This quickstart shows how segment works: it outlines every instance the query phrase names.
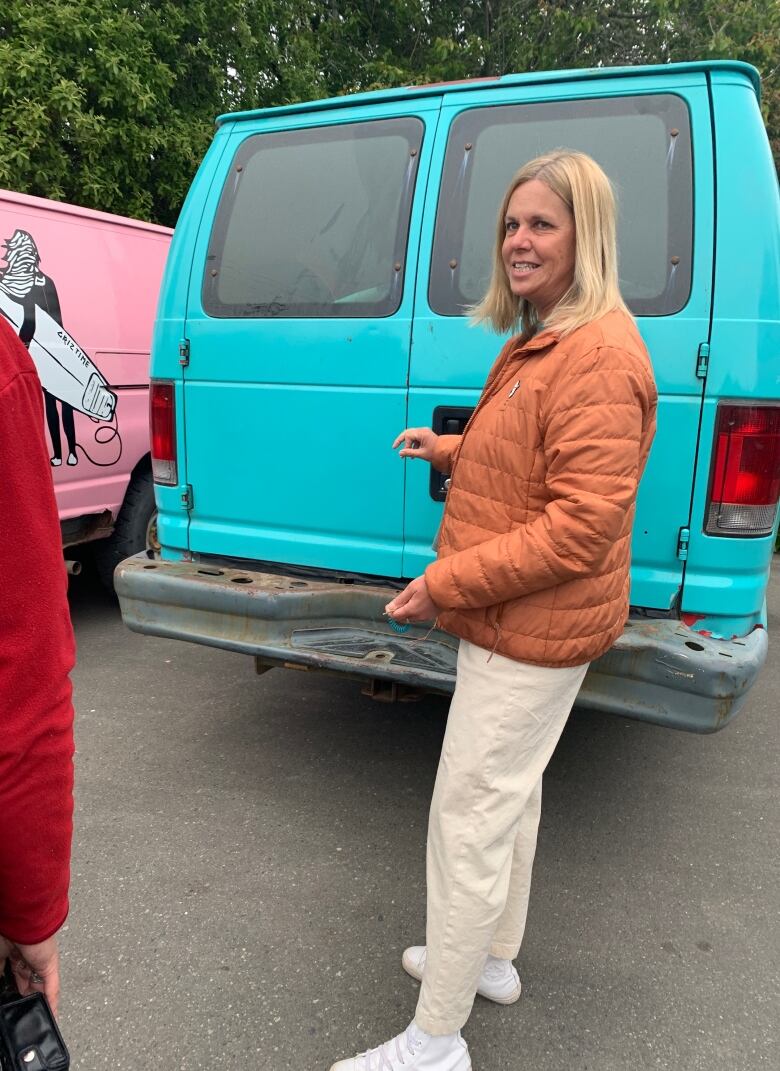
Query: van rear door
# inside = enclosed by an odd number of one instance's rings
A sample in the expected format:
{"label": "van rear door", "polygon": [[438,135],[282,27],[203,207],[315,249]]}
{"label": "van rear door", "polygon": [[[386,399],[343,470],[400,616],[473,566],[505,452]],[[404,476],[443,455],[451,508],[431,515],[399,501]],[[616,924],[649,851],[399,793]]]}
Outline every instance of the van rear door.
{"label": "van rear door", "polygon": [[192,489],[188,548],[195,553],[399,577],[402,559],[404,468],[391,449],[393,435],[404,428],[413,298],[422,204],[414,190],[424,188],[440,97],[417,101],[411,112],[393,103],[292,113],[235,122],[222,161],[222,177],[213,183],[196,244],[185,331],[191,347],[184,375],[184,419],[188,482]]}
{"label": "van rear door", "polygon": [[[658,431],[639,496],[633,548],[632,604],[664,611],[671,609],[681,586],[704,381],[697,376],[698,351],[709,339],[713,245],[714,196],[709,102],[704,74],[688,73],[674,77],[659,75],[605,79],[587,75],[558,85],[508,84],[449,95],[443,104],[435,152],[445,157],[440,188],[431,181],[423,232],[431,244],[430,273],[420,272],[410,373],[409,425],[433,424],[440,431],[456,430],[474,404],[501,342],[481,328],[469,329],[466,312],[484,293],[490,276],[498,206],[513,173],[529,159],[561,146],[587,152],[603,166],[615,185],[618,200],[621,289],[637,319],[652,358],[659,391]],[[433,555],[429,544],[440,514],[444,491],[438,479],[414,464],[408,469],[404,575],[417,575]],[[693,145],[695,149],[696,193],[693,197]]]}

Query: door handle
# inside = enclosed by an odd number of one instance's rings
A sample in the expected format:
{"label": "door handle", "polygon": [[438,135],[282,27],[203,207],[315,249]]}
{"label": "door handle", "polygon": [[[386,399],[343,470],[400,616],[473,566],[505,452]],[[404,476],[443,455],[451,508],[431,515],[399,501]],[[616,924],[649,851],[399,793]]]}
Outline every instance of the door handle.
{"label": "door handle", "polygon": [[[434,409],[432,420],[432,430],[438,434],[461,434],[473,411],[474,407],[455,407],[439,406]],[[430,473],[429,494],[434,501],[445,501],[450,482],[448,476],[437,471],[431,466]]]}

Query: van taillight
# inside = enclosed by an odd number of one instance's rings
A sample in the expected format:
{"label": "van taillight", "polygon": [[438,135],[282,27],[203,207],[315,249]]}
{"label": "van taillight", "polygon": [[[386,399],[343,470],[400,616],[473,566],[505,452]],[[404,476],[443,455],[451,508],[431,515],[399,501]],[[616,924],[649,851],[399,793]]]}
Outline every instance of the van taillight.
{"label": "van taillight", "polygon": [[153,478],[156,483],[167,485],[174,485],[178,483],[177,472],[175,416],[174,384],[169,381],[153,381],[150,386],[150,418],[152,453],[152,468]]}
{"label": "van taillight", "polygon": [[758,536],[770,534],[773,528],[780,494],[780,405],[742,405],[730,403],[719,405],[716,428],[707,516],[705,529],[708,534]]}

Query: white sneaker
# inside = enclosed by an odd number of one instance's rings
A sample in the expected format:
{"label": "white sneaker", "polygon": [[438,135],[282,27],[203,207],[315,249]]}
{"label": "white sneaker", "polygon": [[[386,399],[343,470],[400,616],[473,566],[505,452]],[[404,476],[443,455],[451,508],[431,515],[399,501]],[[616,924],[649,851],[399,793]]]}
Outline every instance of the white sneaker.
{"label": "white sneaker", "polygon": [[68,456],[67,461],[67,465],[74,466],[78,464],[78,458],[75,453],[71,452]]}
{"label": "white sneaker", "polygon": [[[521,993],[521,983],[517,972],[511,961],[498,959],[489,955],[478,983],[477,993],[485,998],[500,1004],[508,1005],[517,1001]],[[412,946],[403,951],[402,964],[407,973],[418,980],[422,980],[427,953],[426,946]]]}
{"label": "white sneaker", "polygon": [[442,1036],[436,1036],[425,1033],[413,1021],[403,1033],[380,1046],[352,1058],[340,1061],[333,1065],[329,1071],[400,1071],[405,1068],[411,1071],[471,1071],[472,1067],[466,1043],[459,1032]]}
{"label": "white sneaker", "polygon": [[54,467],[58,467],[62,465],[62,461],[61,457],[54,456],[50,460],[50,464]]}

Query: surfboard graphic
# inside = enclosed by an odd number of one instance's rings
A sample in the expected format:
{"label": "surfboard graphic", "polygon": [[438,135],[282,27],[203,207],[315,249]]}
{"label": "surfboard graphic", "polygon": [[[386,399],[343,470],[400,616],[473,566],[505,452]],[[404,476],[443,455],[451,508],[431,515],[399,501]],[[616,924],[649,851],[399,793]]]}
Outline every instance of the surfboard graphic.
{"label": "surfboard graphic", "polygon": [[[29,352],[35,364],[43,387],[52,395],[88,416],[104,420],[112,420],[118,398],[109,388],[107,382],[89,357],[68,332],[55,321],[44,309],[36,307],[35,333],[29,344]],[[24,320],[23,307],[0,288],[0,311],[19,334]]]}

